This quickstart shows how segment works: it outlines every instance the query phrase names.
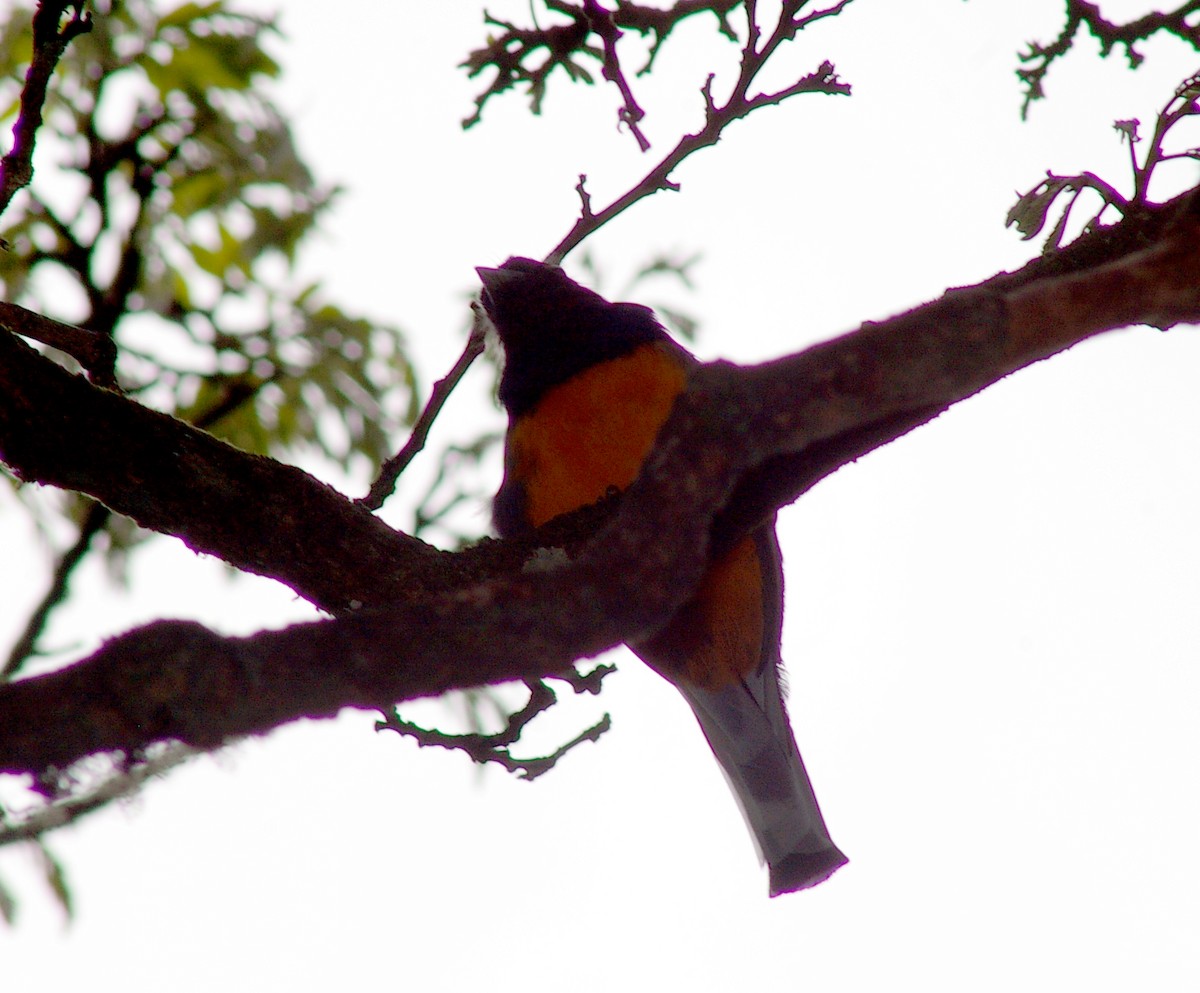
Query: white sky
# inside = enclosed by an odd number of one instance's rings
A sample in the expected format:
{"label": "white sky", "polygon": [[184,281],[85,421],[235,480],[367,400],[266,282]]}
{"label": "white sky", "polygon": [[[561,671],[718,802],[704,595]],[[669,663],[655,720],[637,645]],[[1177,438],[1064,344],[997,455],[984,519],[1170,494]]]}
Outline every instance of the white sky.
{"label": "white sky", "polygon": [[[770,901],[739,814],[686,707],[671,688],[628,657],[601,700],[568,701],[529,746],[550,748],[610,710],[615,730],[531,786],[371,731],[371,714],[294,727],[198,761],[128,804],[51,838],[69,871],[79,915],[67,928],[20,850],[0,854],[0,875],[22,898],[19,928],[0,932],[0,983],[5,989],[326,990],[331,988],[545,990],[659,989],[1192,990],[1200,987],[1200,729],[1200,541],[1196,330],[1113,334],[1020,374],[822,484],[781,517],[789,596],[785,642],[797,735],[833,835],[852,863],[819,889]],[[701,356],[753,361],[789,352],[1023,262],[1038,250],[1002,228],[1006,208],[1044,173],[1091,169],[1127,187],[1127,153],[1110,127],[1114,118],[1150,119],[1195,62],[1178,45],[1148,44],[1149,64],[1131,75],[1118,55],[1100,64],[1089,40],[1050,73],[1050,97],[1021,125],[1014,53],[1028,38],[1051,39],[1062,15],[1058,1],[859,3],[784,53],[782,75],[805,73],[828,56],[856,90],[851,100],[809,96],[753,117],[677,173],[683,192],[655,196],[592,243],[614,286],[654,251],[704,252],[694,296],[665,285],[652,290],[702,317]],[[344,305],[405,326],[428,384],[456,355],[473,266],[548,251],[574,219],[576,174],[587,171],[596,203],[605,203],[650,164],[613,125],[616,96],[607,90],[552,87],[542,118],[529,118],[521,96],[497,101],[473,132],[458,129],[479,87],[454,67],[483,37],[478,4],[288,3],[282,99],[318,172],[349,187],[305,264]],[[232,582],[218,565],[165,540],[137,554],[131,592],[112,591],[98,568],[83,571],[52,637],[81,646],[155,616],[194,616],[234,634],[306,616],[289,592],[260,581]],[[696,125],[710,25],[700,20],[661,55],[656,79],[637,84],[656,152]],[[45,579],[3,570],[0,641],[7,646]],[[454,401],[434,443],[491,419],[480,375]],[[10,513],[0,518],[0,542],[31,559],[34,541]],[[524,20],[525,1],[490,3],[490,10]],[[405,523],[402,498],[388,519]]]}

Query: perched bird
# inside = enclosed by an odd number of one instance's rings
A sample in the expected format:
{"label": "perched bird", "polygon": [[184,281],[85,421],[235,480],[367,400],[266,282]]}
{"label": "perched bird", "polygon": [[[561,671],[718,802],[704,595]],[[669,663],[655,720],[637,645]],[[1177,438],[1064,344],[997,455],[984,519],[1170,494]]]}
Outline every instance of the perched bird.
{"label": "perched bird", "polygon": [[[505,454],[505,477],[494,503],[495,525],[502,536],[517,536],[633,483],[696,359],[668,336],[649,308],[631,303],[611,303],[570,279],[560,268],[515,256],[498,268],[478,268],[483,285],[482,303],[504,346],[505,362],[498,393],[509,417]],[[780,686],[782,598],[781,558],[773,518],[724,552],[711,565],[694,598],[657,635],[630,646],[639,657],[679,689],[691,707],[740,804],[761,857],[769,867],[771,896],[820,884],[847,861],[828,834],[789,723]]]}

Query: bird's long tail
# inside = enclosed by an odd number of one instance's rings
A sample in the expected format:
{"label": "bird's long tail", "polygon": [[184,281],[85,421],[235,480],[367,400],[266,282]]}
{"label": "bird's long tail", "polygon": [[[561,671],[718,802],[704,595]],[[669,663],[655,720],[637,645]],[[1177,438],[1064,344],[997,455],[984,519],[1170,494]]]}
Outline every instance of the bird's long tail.
{"label": "bird's long tail", "polygon": [[753,835],[760,857],[769,867],[771,896],[816,886],[848,861],[830,838],[786,715],[776,666],[769,664],[718,690],[708,690],[684,684],[676,684],[689,703],[730,784]]}

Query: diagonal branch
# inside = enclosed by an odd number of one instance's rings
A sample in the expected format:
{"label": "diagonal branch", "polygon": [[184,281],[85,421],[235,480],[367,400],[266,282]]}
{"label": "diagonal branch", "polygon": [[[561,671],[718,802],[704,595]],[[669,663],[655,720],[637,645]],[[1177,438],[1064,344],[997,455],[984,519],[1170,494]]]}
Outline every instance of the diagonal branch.
{"label": "diagonal branch", "polygon": [[447,375],[434,383],[429,400],[415,423],[408,440],[398,453],[384,463],[366,495],[358,500],[367,510],[378,510],[394,490],[396,482],[419,452],[424,448],[430,431],[442,408],[469,368],[485,349],[485,327],[483,314],[476,303],[471,331],[463,351]]}
{"label": "diagonal branch", "polygon": [[[383,606],[244,638],[224,638],[192,622],[159,622],[111,640],[90,658],[59,672],[0,687],[0,770],[28,771],[45,778],[88,753],[117,750],[131,756],[158,742],[174,740],[203,749],[298,718],[331,716],[343,707],[385,709],[394,702],[496,681],[552,676],[576,660],[655,631],[690,594],[706,564],[713,523],[733,493],[762,473],[763,507],[779,506],[828,470],[1009,374],[1100,332],[1141,322],[1161,327],[1200,319],[1200,196],[1194,193],[1074,243],[1060,253],[979,285],[783,359],[746,369],[719,362],[697,368],[637,481],[571,562],[550,569],[522,570],[523,551],[509,567],[471,574],[472,553],[446,557],[435,564],[393,533],[393,567],[411,581],[392,585]],[[236,453],[221,463],[175,426],[184,461],[196,455],[229,473],[246,462],[267,462]],[[297,503],[277,509],[272,526],[287,533],[291,518],[309,515],[327,532],[326,504]],[[359,550],[344,541],[322,547],[330,573],[346,577]],[[11,399],[0,389],[0,454],[13,465]],[[257,482],[259,501],[281,495],[264,487],[281,480],[265,471],[230,483],[248,500]],[[141,499],[171,503],[173,481],[160,493],[152,476]],[[242,548],[213,549],[244,561]],[[223,489],[211,483],[199,502]],[[307,549],[293,571],[304,573]],[[24,448],[14,467],[26,471]],[[426,582],[441,568],[441,585]],[[88,391],[128,404],[85,384]]]}
{"label": "diagonal branch", "polygon": [[[93,24],[82,0],[42,0],[33,18],[33,53],[21,97],[19,114],[13,129],[13,146],[0,160],[0,215],[6,210],[15,193],[29,184],[33,175],[32,160],[37,132],[41,125],[49,81],[58,62],[70,41],[75,37],[90,30]],[[62,18],[68,8],[73,8],[73,13],[64,24]]]}
{"label": "diagonal branch", "polygon": [[778,49],[811,23],[840,13],[852,0],[847,0],[804,14],[805,0],[786,0],[781,7],[773,27],[764,41],[758,18],[758,4],[753,2],[746,3],[747,37],[743,45],[739,71],[728,98],[719,106],[713,95],[714,76],[710,74],[702,90],[705,106],[705,124],[699,131],[682,136],[673,148],[631,189],[601,210],[594,211],[580,181],[581,214],[569,232],[549,254],[545,261],[558,263],[587,237],[637,202],[661,190],[677,191],[680,186],[670,178],[675,169],[693,153],[717,143],[728,126],[762,107],[776,105],[791,97],[806,93],[850,96],[851,86],[839,80],[833,63],[826,60],[815,70],[776,92],[750,95],[750,89]]}
{"label": "diagonal branch", "polygon": [[64,352],[79,362],[95,383],[110,388],[118,388],[115,377],[116,345],[111,337],[88,329],[56,321],[12,303],[0,302],[0,327],[26,336]]}
{"label": "diagonal branch", "polygon": [[602,209],[594,212],[588,200],[572,228],[547,257],[548,262],[558,263],[589,235],[639,201],[661,190],[677,191],[679,187],[670,177],[674,171],[688,156],[701,149],[717,144],[724,130],[730,123],[747,115],[760,106],[778,103],[790,96],[806,93],[822,93],[830,95],[850,95],[850,86],[839,81],[832,63],[825,61],[815,70],[778,93],[750,98],[735,94],[722,106],[718,107],[711,96],[713,77],[709,77],[704,89],[707,110],[705,125],[695,133],[684,135],[677,143],[634,187]]}
{"label": "diagonal branch", "polygon": [[[0,671],[0,683],[12,679],[38,650],[38,643],[54,610],[63,603],[73,573],[89,552],[94,538],[106,528],[113,513],[101,503],[92,502],[83,514],[75,540],[59,557],[47,589],[31,613]],[[224,394],[192,421],[196,427],[206,429],[216,424],[254,397],[267,379],[256,385],[233,382]],[[41,327],[40,322],[46,319],[25,310],[35,327]],[[107,336],[95,336],[97,340],[111,344],[112,339]],[[0,304],[0,315],[4,307],[12,305]],[[89,334],[83,329],[71,329]]]}
{"label": "diagonal branch", "polygon": [[244,571],[279,579],[316,605],[333,612],[384,599],[396,583],[424,583],[413,571],[439,554],[418,540],[399,535],[365,510],[301,470],[240,451],[195,428],[109,391],[97,389],[44,357],[6,331],[0,333],[0,456],[21,478],[86,493],[144,527],[180,538],[195,551],[215,555]]}

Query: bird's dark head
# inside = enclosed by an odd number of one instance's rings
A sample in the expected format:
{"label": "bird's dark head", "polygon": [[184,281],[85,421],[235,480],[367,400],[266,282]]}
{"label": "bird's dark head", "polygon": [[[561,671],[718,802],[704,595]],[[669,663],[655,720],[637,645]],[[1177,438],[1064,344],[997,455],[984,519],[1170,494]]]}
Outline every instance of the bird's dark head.
{"label": "bird's dark head", "polygon": [[506,349],[519,348],[525,338],[532,335],[542,339],[561,330],[559,326],[571,323],[588,314],[597,315],[611,305],[597,294],[573,281],[560,267],[521,257],[512,257],[498,268],[477,268],[483,287],[482,302]]}
{"label": "bird's dark head", "polygon": [[626,354],[641,345],[667,337],[649,308],[636,304],[612,303],[568,277],[560,267],[514,256],[498,268],[477,268],[483,286],[482,303],[504,346],[506,362],[500,386],[500,399],[513,416],[533,407],[547,390],[597,363]]}

